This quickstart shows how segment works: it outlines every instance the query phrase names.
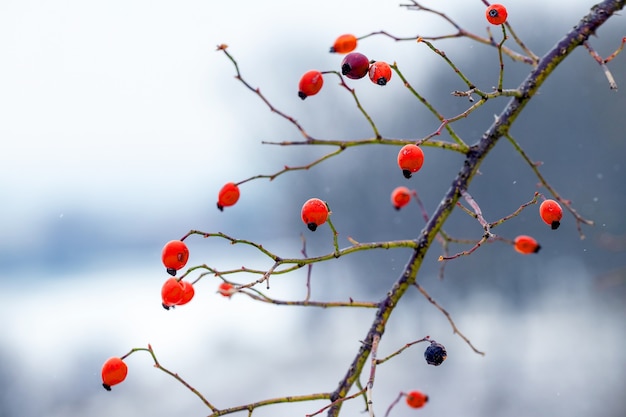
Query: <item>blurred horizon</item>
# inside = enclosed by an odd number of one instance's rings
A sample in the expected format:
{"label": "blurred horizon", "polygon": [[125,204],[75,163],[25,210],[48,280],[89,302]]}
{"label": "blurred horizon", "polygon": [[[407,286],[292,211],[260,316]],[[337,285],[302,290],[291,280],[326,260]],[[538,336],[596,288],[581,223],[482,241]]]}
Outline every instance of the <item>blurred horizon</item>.
{"label": "blurred horizon", "polygon": [[[5,332],[0,342],[0,417],[142,415],[207,415],[209,410],[179,383],[155,369],[145,351],[130,355],[128,380],[108,393],[100,387],[100,367],[105,359],[151,343],[163,365],[182,376],[220,408],[281,396],[332,391],[349,366],[371,322],[372,311],[281,307],[255,302],[242,295],[226,300],[215,293],[219,279],[207,275],[197,284],[196,297],[190,304],[167,312],[160,305],[159,290],[165,275],[159,258],[163,244],[192,230],[220,232],[259,243],[279,256],[301,257],[303,234],[309,257],[332,252],[332,232],[325,226],[311,234],[298,217],[302,202],[315,195],[329,202],[341,248],[349,245],[348,237],[361,242],[414,238],[425,223],[416,204],[396,212],[389,203],[389,191],[401,184],[416,190],[429,213],[436,207],[462,162],[462,156],[426,146],[424,168],[408,182],[395,168],[395,146],[353,147],[311,169],[244,183],[240,202],[220,213],[214,205],[221,184],[309,163],[336,148],[264,145],[262,141],[300,141],[303,136],[237,80],[234,65],[214,47],[226,42],[245,79],[316,138],[359,139],[372,137],[372,130],[347,92],[328,76],[321,93],[302,102],[296,95],[297,82],[304,70],[335,70],[342,58],[327,51],[336,36],[349,31],[360,36],[383,29],[397,36],[448,34],[454,29],[431,15],[372,0],[318,3],[311,7],[285,0],[212,4],[191,0],[173,5],[160,1],[89,3],[72,0],[56,4],[33,0],[0,4],[0,130],[5,150],[0,155],[0,187],[6,199],[0,207],[0,279],[7,304],[0,323]],[[510,130],[555,189],[595,226],[582,226],[583,240],[569,212],[556,232],[539,221],[535,205],[493,231],[504,238],[530,233],[543,245],[538,255],[521,256],[499,241],[445,264],[445,278],[439,279],[441,246],[434,244],[420,269],[419,282],[451,315],[460,329],[485,356],[476,355],[452,330],[445,317],[412,288],[393,314],[379,353],[385,355],[426,334],[446,345],[450,356],[440,368],[426,366],[420,344],[376,369],[375,410],[381,415],[402,390],[423,389],[432,398],[422,415],[508,416],[529,415],[622,417],[626,408],[620,389],[625,385],[626,237],[624,177],[626,78],[623,53],[608,65],[621,89],[611,92],[602,70],[582,47],[556,69]],[[409,249],[360,252],[312,267],[313,299],[378,301],[404,269]],[[449,94],[465,86],[447,65],[425,46],[374,35],[360,42],[358,49],[373,59],[395,61],[412,85],[448,117],[464,112],[472,103]],[[468,190],[489,222],[507,216],[537,192],[550,196],[512,146],[503,139],[491,152]],[[384,89],[363,79],[349,82],[384,137],[419,138],[437,129],[438,121],[405,89],[396,73]],[[506,5],[517,34],[540,56],[557,42],[595,2],[531,2]],[[189,237],[190,266],[205,263],[220,270],[242,267],[268,269],[274,263],[254,250],[218,238]],[[460,38],[435,42],[483,92],[497,83],[498,61],[495,49]],[[476,142],[508,100],[496,98],[452,126],[469,145]],[[486,34],[481,0],[459,4],[423,1],[429,7],[439,7],[474,33]],[[273,276],[269,295],[286,299],[304,298],[306,268],[289,275]],[[623,36],[623,16],[615,16],[590,41],[602,57],[612,53]],[[484,231],[475,220],[456,209],[444,227],[455,238],[479,239]],[[255,416],[307,415],[318,410],[325,402],[267,406],[254,411]],[[505,59],[505,87],[514,88],[526,77],[529,67]],[[345,404],[342,415],[362,413],[363,403],[357,400]],[[400,402],[389,417],[415,414]],[[453,254],[468,247],[452,245]]]}

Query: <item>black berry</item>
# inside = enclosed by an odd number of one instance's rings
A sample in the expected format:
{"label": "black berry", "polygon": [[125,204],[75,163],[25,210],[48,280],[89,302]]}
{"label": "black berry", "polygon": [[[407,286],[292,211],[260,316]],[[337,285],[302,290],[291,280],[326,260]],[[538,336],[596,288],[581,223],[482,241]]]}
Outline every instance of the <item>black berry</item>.
{"label": "black berry", "polygon": [[430,365],[438,366],[442,364],[447,357],[447,353],[445,347],[442,345],[433,341],[425,350],[424,355],[426,362]]}

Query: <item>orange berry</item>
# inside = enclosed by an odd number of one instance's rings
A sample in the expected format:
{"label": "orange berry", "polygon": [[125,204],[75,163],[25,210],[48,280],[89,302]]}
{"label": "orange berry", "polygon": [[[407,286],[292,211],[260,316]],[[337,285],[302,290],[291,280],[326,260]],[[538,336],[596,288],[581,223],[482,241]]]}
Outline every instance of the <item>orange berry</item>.
{"label": "orange berry", "polygon": [[305,202],[302,208],[301,213],[301,217],[303,221],[311,231],[315,231],[317,227],[325,223],[327,219],[329,213],[328,208],[325,202],[317,198],[311,198]]}
{"label": "orange berry", "polygon": [[391,78],[392,74],[392,70],[388,63],[381,61],[377,61],[372,63],[369,69],[369,76],[370,80],[376,84],[383,86],[387,84]]}
{"label": "orange berry", "polygon": [[541,203],[539,210],[540,216],[545,223],[551,226],[553,230],[557,229],[560,225],[560,221],[562,218],[563,212],[561,207],[557,201],[551,199],[547,199]]}
{"label": "orange berry", "polygon": [[395,209],[398,210],[403,207],[407,205],[410,201],[411,197],[411,191],[407,187],[402,186],[395,188],[392,192],[391,197],[391,201]]}
{"label": "orange berry", "polygon": [[221,211],[223,211],[224,207],[233,206],[238,200],[240,196],[240,191],[237,185],[233,182],[229,182],[224,185],[219,192],[218,197],[217,208]]}
{"label": "orange berry", "polygon": [[303,100],[310,96],[317,94],[321,89],[323,85],[323,75],[320,71],[314,70],[310,70],[304,74],[301,78],[299,82],[299,87],[298,96]]}
{"label": "orange berry", "polygon": [[182,297],[181,298],[176,305],[183,305],[189,302],[193,298],[195,294],[195,290],[193,286],[190,282],[186,281],[180,281],[183,291]]}
{"label": "orange berry", "polygon": [[506,8],[501,4],[492,4],[487,8],[486,13],[486,17],[489,22],[494,25],[500,25],[506,22],[508,14]]}
{"label": "orange berry", "polygon": [[514,243],[514,249],[518,252],[522,254],[528,254],[537,253],[541,247],[535,239],[529,236],[524,235],[520,235],[515,238]]}
{"label": "orange berry", "polygon": [[423,164],[424,156],[423,152],[419,146],[412,144],[405,145],[399,152],[397,160],[399,166],[402,171],[405,178],[410,178],[412,174],[420,170]]}
{"label": "orange berry", "polygon": [[162,297],[162,303],[163,307],[167,310],[171,307],[177,305],[183,298],[184,292],[184,288],[182,283],[175,278],[170,278],[165,281],[162,287],[161,293]]}
{"label": "orange berry", "polygon": [[225,297],[231,297],[236,291],[231,283],[223,282],[219,285],[218,289],[218,293]]}
{"label": "orange berry", "polygon": [[108,391],[110,391],[112,386],[120,383],[124,381],[127,375],[128,371],[127,366],[123,360],[118,357],[111,357],[104,363],[101,372],[102,379],[103,383],[103,387]]}
{"label": "orange berry", "polygon": [[185,266],[189,257],[189,251],[185,243],[179,240],[172,240],[165,244],[162,250],[162,261],[169,274],[174,276],[178,270]]}
{"label": "orange berry", "polygon": [[406,402],[410,408],[420,408],[424,406],[428,400],[428,396],[420,391],[410,391],[406,396]]}
{"label": "orange berry", "polygon": [[357,39],[354,35],[350,34],[345,34],[338,37],[335,41],[333,45],[330,49],[330,52],[333,53],[345,54],[351,52],[356,49],[357,43]]}

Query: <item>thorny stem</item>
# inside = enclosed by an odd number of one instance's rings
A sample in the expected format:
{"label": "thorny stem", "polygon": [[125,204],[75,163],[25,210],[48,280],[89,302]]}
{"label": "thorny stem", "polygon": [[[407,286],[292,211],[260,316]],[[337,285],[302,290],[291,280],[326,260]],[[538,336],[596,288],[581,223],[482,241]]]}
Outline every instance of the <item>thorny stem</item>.
{"label": "thorny stem", "polygon": [[[311,292],[311,282],[312,264],[308,264],[307,268],[306,291],[305,302],[308,302],[310,300]],[[301,254],[302,254],[304,258],[308,257],[306,249],[306,239],[303,234],[301,234],[302,246]]]}
{"label": "thorny stem", "polygon": [[611,61],[624,49],[624,45],[626,44],[626,37],[623,37],[620,45],[617,49],[606,58],[603,61],[605,64],[610,62]]}
{"label": "thorny stem", "polygon": [[416,282],[414,284],[423,296],[441,312],[448,320],[453,330],[453,333],[456,334],[468,344],[474,352],[483,356],[486,354],[482,351],[478,350],[464,334],[460,332],[460,331],[453,320],[451,316],[441,305],[437,303],[423,287]]}
{"label": "thorny stem", "polygon": [[370,417],[374,417],[373,402],[373,392],[372,394],[374,384],[376,367],[378,363],[377,359],[377,355],[378,347],[380,340],[380,334],[373,337],[371,349],[371,357],[370,376],[367,383],[366,388],[366,400],[367,408]]}
{"label": "thorny stem", "polygon": [[266,178],[272,181],[277,177],[290,171],[307,170],[321,163],[330,158],[339,154],[345,150],[345,147],[338,147],[340,148],[323,156],[308,164],[294,167],[286,166],[285,165],[283,169],[272,174],[265,174],[253,176],[246,179],[238,182],[237,185],[241,185],[242,184],[253,180]]}
{"label": "thorny stem", "polygon": [[382,137],[377,128],[374,122],[370,116],[362,106],[354,88],[349,87],[346,83],[344,78],[339,72],[335,71],[324,71],[323,74],[328,73],[336,74],[340,79],[340,85],[349,91],[353,97],[358,108],[366,119],[370,125],[373,130],[376,139],[381,139]]}
{"label": "thorny stem", "polygon": [[[279,300],[271,298],[253,288],[250,288],[245,291],[239,291],[255,300],[268,303],[279,305],[314,307],[328,308],[337,307],[373,308],[378,308],[379,304],[378,302],[367,302],[351,300],[344,302],[320,301],[302,300],[304,301]],[[249,291],[255,292],[253,293],[247,291]]]}
{"label": "thorny stem", "polygon": [[[304,145],[316,145],[337,146],[341,148],[345,148],[357,146],[378,144],[378,145],[405,146],[403,145],[419,142],[422,146],[436,147],[461,153],[466,153],[468,148],[467,145],[461,145],[454,143],[443,141],[433,141],[429,139],[440,134],[436,131],[420,139],[410,139],[374,138],[358,140],[337,140],[315,139],[308,141],[282,141],[278,142],[270,141],[263,141],[262,144],[267,144],[283,146]],[[292,170],[292,168],[287,168]]]}
{"label": "thorny stem", "polygon": [[502,48],[507,39],[506,26],[501,24],[503,37],[501,42],[499,43],[497,48],[498,52],[500,67],[498,84],[497,89],[498,92],[501,92],[503,89],[504,67],[504,63],[503,59]]}
{"label": "thorny stem", "polygon": [[419,101],[423,103],[426,107],[442,124],[434,133],[426,137],[422,142],[422,144],[427,144],[426,140],[436,135],[440,134],[442,127],[445,127],[451,137],[461,148],[464,154],[467,151],[468,147],[449,125],[449,123],[425,98],[414,89],[399,69],[396,63],[390,66],[403,82],[405,86]]}
{"label": "thorny stem", "polygon": [[124,359],[132,354],[136,352],[142,351],[146,351],[150,354],[152,358],[154,363],[154,367],[162,371],[175,379],[184,386],[192,392],[209,408],[215,413],[219,411],[216,407],[212,404],[198,391],[194,388],[186,381],[176,373],[173,372],[162,366],[159,362],[150,344],[149,344],[147,348],[134,348],[120,358]]}
{"label": "thorny stem", "polygon": [[581,223],[591,226],[595,223],[592,221],[584,218],[571,206],[571,201],[563,198],[545,179],[539,170],[537,163],[533,162],[530,158],[513,137],[508,133],[504,135],[522,157],[526,161],[537,177],[542,185],[561,203],[565,206],[568,211],[575,217],[577,229],[582,240],[586,237],[582,231]]}
{"label": "thorny stem", "polygon": [[[253,247],[267,257],[275,262],[270,269],[265,271],[243,267],[226,271],[219,271],[204,264],[195,266],[188,269],[180,278],[183,278],[192,272],[203,268],[209,272],[200,275],[200,277],[209,274],[214,274],[220,276],[244,272],[254,274],[260,274],[264,276],[260,279],[255,281],[238,287],[238,289],[249,288],[259,283],[265,282],[270,275],[284,274],[311,264],[325,261],[360,251],[378,249],[411,248],[415,248],[417,243],[413,240],[404,240],[377,242],[371,242],[361,243],[351,240],[352,246],[341,249],[338,246],[338,234],[329,218],[328,222],[333,233],[333,242],[334,252],[323,255],[314,257],[292,258],[283,258],[270,251],[258,243],[244,239],[238,239],[220,232],[209,233],[196,230],[191,230],[181,239],[185,239],[191,235],[199,235],[205,238],[214,237],[218,237],[226,240],[233,244],[241,244]],[[284,265],[292,265],[283,269],[276,269]]]}
{"label": "thorny stem", "polygon": [[[606,64],[607,61],[601,58],[594,49],[593,49],[588,41],[585,41],[583,44],[590,54],[594,59],[600,66],[608,81],[611,90],[617,91],[618,87],[612,74],[608,68]],[[623,48],[623,41],[622,46]]]}
{"label": "thorny stem", "polygon": [[400,354],[405,350],[410,347],[416,344],[427,341],[430,342],[432,341],[429,336],[427,336],[423,338],[406,344],[404,346],[393,353],[389,355],[382,359],[377,359],[377,364],[381,364],[387,361]]}
{"label": "thorny stem", "polygon": [[[504,24],[514,40],[532,61],[532,66],[536,66],[539,61],[539,57],[533,53],[517,35],[508,21]],[[505,53],[507,51],[503,50]]]}
{"label": "thorny stem", "polygon": [[483,243],[496,240],[503,241],[513,245],[513,241],[491,233],[490,229],[502,224],[512,218],[517,216],[524,209],[529,206],[537,203],[541,195],[536,191],[533,198],[529,201],[523,204],[516,210],[512,213],[496,221],[489,223],[479,214],[480,209],[478,207],[477,203],[474,202],[469,204],[475,209],[475,212],[473,212],[458,202],[457,203],[457,207],[458,207],[472,217],[478,220],[481,225],[484,229],[485,233],[481,239],[477,241],[455,242],[457,243],[474,244],[470,249],[451,255],[447,253],[439,257],[439,261],[447,261],[455,259],[459,257],[469,255],[479,248]]}
{"label": "thorny stem", "polygon": [[448,57],[445,52],[437,48],[430,42],[420,38],[418,38],[417,42],[426,44],[431,50],[443,58],[446,62],[461,79],[465,83],[470,90],[476,87],[458,68]]}
{"label": "thorny stem", "polygon": [[234,58],[227,50],[227,45],[223,44],[217,46],[217,50],[223,52],[233,64],[235,68],[236,72],[235,78],[245,85],[245,86],[259,97],[269,108],[273,112],[279,115],[294,125],[307,140],[313,139],[296,120],[292,117],[282,112],[274,107],[269,101],[261,92],[259,88],[255,88],[250,85],[241,75],[238,64]]}

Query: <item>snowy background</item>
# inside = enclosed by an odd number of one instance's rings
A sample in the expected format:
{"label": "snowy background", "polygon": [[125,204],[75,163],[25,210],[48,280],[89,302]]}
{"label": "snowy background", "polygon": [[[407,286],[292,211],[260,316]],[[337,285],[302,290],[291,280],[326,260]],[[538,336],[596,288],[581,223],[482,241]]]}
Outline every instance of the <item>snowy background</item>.
{"label": "snowy background", "polygon": [[[151,343],[163,365],[178,373],[220,408],[281,396],[333,391],[370,326],[373,310],[294,309],[257,303],[242,296],[226,299],[214,294],[219,281],[209,276],[196,285],[196,300],[170,312],[160,307],[160,287],[165,275],[159,258],[162,245],[194,228],[254,240],[282,256],[299,256],[301,232],[306,234],[309,256],[331,252],[331,232],[325,227],[311,235],[299,219],[300,205],[314,195],[329,201],[342,246],[347,236],[363,241],[413,237],[424,223],[418,210],[393,211],[388,202],[390,189],[407,184],[417,190],[429,211],[439,202],[462,158],[428,147],[423,171],[408,183],[395,170],[395,147],[357,147],[309,171],[243,184],[241,202],[221,214],[214,206],[221,184],[310,162],[330,149],[261,145],[261,140],[301,140],[301,135],[234,79],[234,67],[215,46],[226,42],[247,81],[260,88],[273,104],[297,119],[315,138],[362,139],[373,135],[348,94],[329,79],[320,94],[303,102],[296,95],[299,76],[308,69],[337,69],[341,58],[326,52],[336,36],[348,32],[360,35],[383,29],[399,36],[450,34],[451,28],[432,15],[406,11],[395,2],[323,0],[313,4],[279,0],[269,2],[59,1],[0,1],[0,192],[0,292],[5,304],[0,319],[0,417],[60,416],[209,415],[209,411],[192,393],[153,367],[149,355],[140,352],[128,358],[128,379],[110,393],[101,388],[100,367],[105,359]],[[622,54],[609,65],[621,89],[612,93],[597,65],[582,48],[569,57],[528,106],[511,131],[553,185],[595,224],[581,241],[569,213],[556,233],[538,222],[535,206],[495,231],[503,236],[530,233],[544,245],[538,256],[522,257],[500,243],[448,264],[444,281],[437,278],[439,249],[434,246],[420,272],[420,283],[451,313],[458,326],[486,356],[477,356],[451,331],[446,319],[415,291],[406,296],[393,315],[378,354],[382,356],[428,334],[448,347],[449,359],[439,368],[425,365],[420,344],[378,368],[374,400],[380,416],[401,391],[420,389],[431,395],[429,405],[418,412],[399,404],[390,415],[551,416],[623,416],[625,374],[626,236],[624,179],[626,62]],[[325,300],[379,300],[406,263],[408,250],[360,253],[313,267],[313,298]],[[360,42],[359,50],[373,59],[396,61],[411,83],[449,117],[464,111],[469,103],[448,93],[464,87],[446,65],[423,45],[377,37]],[[498,143],[469,190],[490,221],[502,217],[533,197],[537,180],[508,143]],[[384,89],[365,81],[351,83],[385,137],[419,138],[435,130],[438,124],[394,77]],[[537,1],[507,3],[511,22],[521,37],[540,55],[559,39],[595,2]],[[485,91],[498,82],[496,51],[462,39],[436,43]],[[191,265],[206,263],[219,269],[272,266],[251,249],[190,237]],[[484,4],[475,2],[423,2],[444,10],[470,30],[484,34]],[[454,127],[469,144],[476,141],[506,101],[494,100]],[[280,298],[303,298],[305,271],[273,279],[270,295]],[[591,40],[603,57],[614,50],[623,36],[623,17],[616,17]],[[272,406],[254,411],[255,416],[303,415],[320,409],[324,402]],[[458,237],[477,238],[483,233],[475,221],[457,211],[445,228]],[[516,87],[529,68],[506,59],[505,86]],[[364,406],[360,400],[345,404],[344,414],[357,416]]]}

